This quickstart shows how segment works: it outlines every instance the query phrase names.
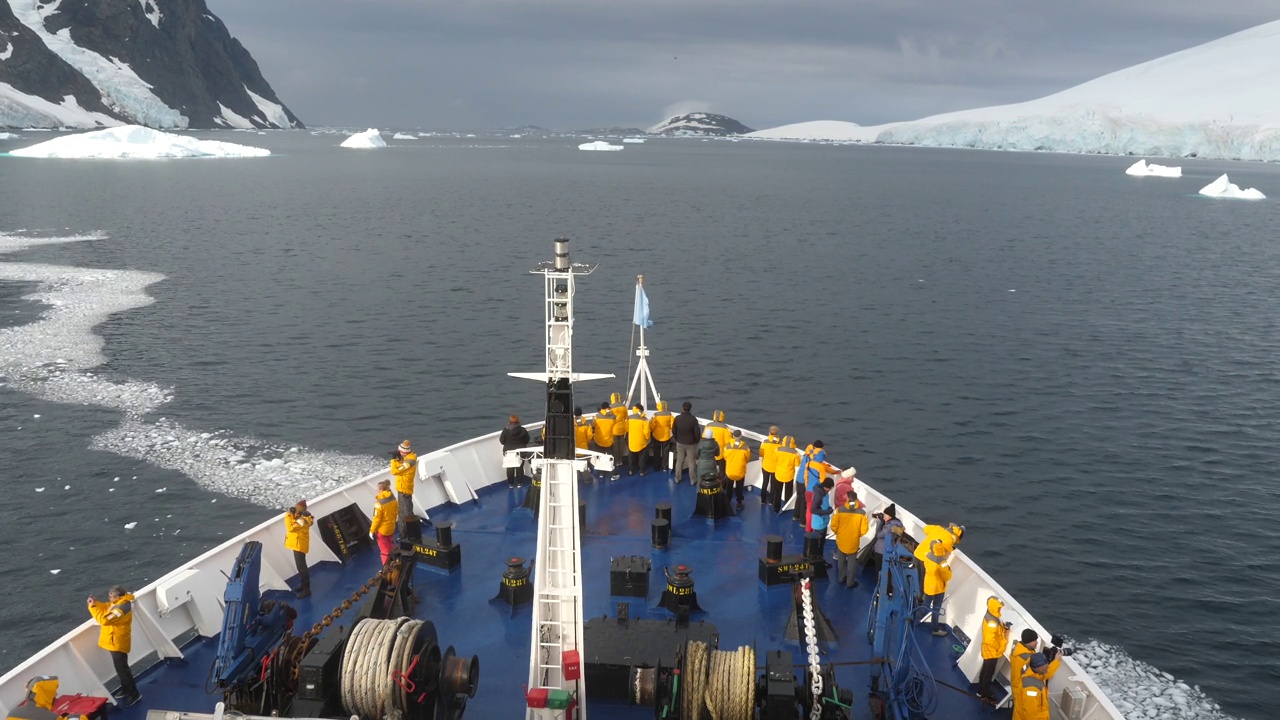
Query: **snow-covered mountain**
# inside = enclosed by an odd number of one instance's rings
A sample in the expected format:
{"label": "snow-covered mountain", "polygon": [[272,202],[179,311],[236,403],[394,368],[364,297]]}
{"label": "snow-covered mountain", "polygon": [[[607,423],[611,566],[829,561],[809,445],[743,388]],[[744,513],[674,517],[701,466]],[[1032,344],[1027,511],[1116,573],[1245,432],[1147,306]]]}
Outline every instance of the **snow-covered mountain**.
{"label": "snow-covered mountain", "polygon": [[278,99],[247,50],[208,9],[204,0],[0,0],[0,127],[87,127],[138,124],[156,128],[301,128],[301,123]]}
{"label": "snow-covered mountain", "polygon": [[650,128],[647,132],[651,134],[683,136],[682,135],[719,136],[739,135],[754,132],[749,128],[736,120],[723,115],[700,112],[696,112],[672,117]]}
{"label": "snow-covered mountain", "polygon": [[873,142],[954,147],[1257,160],[1280,160],[1280,94],[1275,91],[1275,78],[1280,76],[1280,21],[1275,21],[1109,74],[1052,95],[1027,102],[948,113],[915,121],[867,127],[835,121],[803,123],[760,131],[751,136],[765,138]]}

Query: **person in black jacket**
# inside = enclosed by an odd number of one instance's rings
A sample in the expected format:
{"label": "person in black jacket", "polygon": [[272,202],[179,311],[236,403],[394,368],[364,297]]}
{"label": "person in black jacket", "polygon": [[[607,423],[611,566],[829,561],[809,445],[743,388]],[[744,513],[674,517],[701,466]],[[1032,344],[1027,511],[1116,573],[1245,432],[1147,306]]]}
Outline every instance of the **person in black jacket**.
{"label": "person in black jacket", "polygon": [[[502,446],[504,454],[510,451],[527,447],[530,440],[530,436],[527,430],[520,423],[519,417],[513,414],[509,418],[509,424],[500,434],[499,441]],[[514,488],[522,482],[523,461],[513,467],[506,467],[506,475],[509,488]]]}
{"label": "person in black jacket", "polygon": [[687,468],[691,484],[696,486],[698,478],[697,471],[698,445],[702,435],[700,426],[696,418],[691,414],[692,406],[691,402],[683,402],[682,411],[673,421],[673,439],[676,445],[675,458],[675,464],[672,471],[676,485],[680,482],[682,471]]}

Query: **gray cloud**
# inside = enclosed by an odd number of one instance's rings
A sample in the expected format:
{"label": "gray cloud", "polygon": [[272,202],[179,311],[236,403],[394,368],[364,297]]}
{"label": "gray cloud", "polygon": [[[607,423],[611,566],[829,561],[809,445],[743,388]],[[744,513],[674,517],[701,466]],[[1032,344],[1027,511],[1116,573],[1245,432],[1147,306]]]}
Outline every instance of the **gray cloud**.
{"label": "gray cloud", "polygon": [[1121,68],[1275,19],[1280,13],[1273,0],[1238,0],[1214,7],[1197,0],[1074,0],[1070,3],[1029,0],[650,0],[643,3],[576,0],[208,0],[210,7],[248,47],[283,100],[307,123],[445,129],[500,127],[530,123],[565,129],[604,125],[646,125],[660,120],[664,109],[681,103],[728,114],[758,128],[812,119],[841,119],[872,123],[1037,97]]}

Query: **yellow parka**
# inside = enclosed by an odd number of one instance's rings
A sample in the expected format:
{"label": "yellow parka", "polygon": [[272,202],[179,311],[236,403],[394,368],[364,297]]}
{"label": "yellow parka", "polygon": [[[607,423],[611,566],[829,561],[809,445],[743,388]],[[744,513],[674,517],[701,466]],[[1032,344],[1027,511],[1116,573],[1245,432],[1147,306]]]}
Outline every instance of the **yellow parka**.
{"label": "yellow parka", "polygon": [[1050,705],[1048,697],[1048,683],[1060,666],[1061,660],[1060,654],[1039,674],[1028,666],[1024,668],[1017,690],[1013,695],[1014,705],[1012,720],[1050,720]]}
{"label": "yellow parka", "polygon": [[375,499],[374,514],[370,530],[371,534],[377,534],[385,536],[392,536],[395,532],[398,513],[398,502],[395,495],[388,489],[378,494]]}
{"label": "yellow parka", "polygon": [[595,441],[601,448],[611,448],[614,442],[614,431],[615,427],[618,423],[612,411],[601,410],[596,416],[593,421],[593,432]]}
{"label": "yellow parka", "polygon": [[1008,648],[1009,630],[1004,624],[1001,615],[1004,603],[994,595],[987,599],[987,610],[983,619],[981,652],[984,660],[999,658],[1003,656]]}
{"label": "yellow parka", "polygon": [[87,606],[94,620],[100,624],[99,646],[106,651],[130,653],[131,648],[131,636],[132,604],[135,598],[133,594],[127,593],[112,602],[94,601]]}
{"label": "yellow parka", "polygon": [[1014,647],[1010,654],[1010,668],[1011,694],[1016,697],[1020,688],[1022,675],[1028,664],[1030,656],[1037,651],[1032,649],[1020,641],[1014,642]]}
{"label": "yellow parka", "polygon": [[653,417],[650,422],[650,433],[653,440],[659,442],[666,442],[671,440],[674,416],[668,409],[667,403],[664,401],[657,403],[657,409]]}
{"label": "yellow parka", "polygon": [[751,457],[751,451],[746,442],[739,438],[731,438],[723,450],[725,461],[725,476],[732,481],[740,481],[745,479],[747,466]]}
{"label": "yellow parka", "polygon": [[869,526],[869,521],[862,504],[858,503],[855,507],[838,508],[831,516],[830,529],[835,533],[838,550],[847,555],[853,555],[859,551],[862,538],[867,533]]}
{"label": "yellow parka", "polygon": [[635,410],[628,417],[626,424],[629,450],[634,453],[641,452],[648,446],[651,434],[649,420],[641,410]]}
{"label": "yellow parka", "polygon": [[610,400],[611,404],[610,409],[613,414],[615,419],[615,423],[613,427],[613,433],[614,437],[621,437],[628,434],[628,409],[622,400],[622,396],[618,393],[612,393]]}
{"label": "yellow parka", "polygon": [[916,548],[914,555],[919,560],[924,561],[934,541],[941,542],[946,554],[952,553],[960,536],[958,526],[925,525],[924,530],[924,538]]}
{"label": "yellow parka", "polygon": [[771,473],[775,472],[775,465],[774,454],[780,443],[780,438],[774,435],[770,435],[761,442],[759,451],[762,471]]}
{"label": "yellow parka", "polygon": [[944,544],[940,541],[934,541],[929,551],[925,554],[924,567],[923,592],[927,595],[937,595],[945,592],[947,584],[951,578],[952,574],[951,568],[945,564],[949,556],[944,550]]}
{"label": "yellow parka", "polygon": [[285,547],[289,550],[301,552],[306,554],[309,550],[310,527],[314,524],[314,518],[310,515],[300,515],[290,511],[285,513],[286,536],[285,541]]}
{"label": "yellow parka", "polygon": [[775,466],[774,472],[778,482],[787,483],[792,482],[800,463],[801,455],[792,436],[784,436],[773,454]]}
{"label": "yellow parka", "polygon": [[402,457],[393,457],[390,462],[390,470],[394,480],[394,488],[396,492],[408,495],[412,495],[414,491],[414,482],[417,471],[417,454],[410,452]]}
{"label": "yellow parka", "polygon": [[584,417],[577,417],[575,420],[575,446],[579,449],[586,449],[594,434],[592,421]]}
{"label": "yellow parka", "polygon": [[712,429],[713,437],[718,445],[720,450],[715,459],[719,461],[724,459],[724,449],[727,447],[732,436],[732,430],[724,423],[725,414],[722,410],[718,410],[713,412],[712,422],[708,423],[706,427]]}

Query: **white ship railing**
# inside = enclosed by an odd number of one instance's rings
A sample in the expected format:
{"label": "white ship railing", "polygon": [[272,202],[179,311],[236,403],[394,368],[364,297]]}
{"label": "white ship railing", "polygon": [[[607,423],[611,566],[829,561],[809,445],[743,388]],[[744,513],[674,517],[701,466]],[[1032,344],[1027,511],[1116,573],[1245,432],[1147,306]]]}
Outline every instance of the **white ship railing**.
{"label": "white ship railing", "polygon": [[[183,658],[182,645],[196,637],[212,637],[221,631],[226,576],[246,541],[255,540],[264,545],[260,589],[288,590],[286,579],[296,574],[291,551],[285,549],[282,515],[266,521],[194,559],[135,592],[131,657],[136,670],[167,658]],[[86,621],[0,677],[0,709],[6,718],[25,696],[25,683],[34,676],[57,675],[63,692],[105,696],[115,675],[109,656],[97,646],[99,626],[91,620]],[[462,504],[475,500],[479,489],[505,481],[498,431],[420,456],[414,496],[416,505],[429,510],[448,502]],[[953,575],[944,604],[945,620],[973,638],[958,665],[973,680],[980,665],[980,625],[990,594],[1005,600],[1004,619],[1012,621],[1015,633],[1022,627],[1032,627],[1043,639],[1051,636],[1032,615],[961,551],[952,562]],[[1076,687],[1085,691],[1086,705],[1082,720],[1123,720],[1123,716],[1073,658],[1067,657],[1049,685],[1055,706],[1066,687]],[[353,504],[370,514],[378,481],[389,477],[389,470],[383,470],[308,501],[311,513],[319,518]],[[858,480],[855,490],[871,512],[879,512],[892,500]],[[338,561],[336,557],[313,533],[308,562]],[[898,516],[910,534],[920,539],[925,523],[900,506]],[[759,487],[761,476],[758,459],[748,465],[747,483]],[[743,428],[743,437],[757,441],[765,437]],[[538,423],[528,426],[532,433],[542,426]],[[1008,679],[1006,666],[999,673]],[[1055,707],[1054,717],[1063,717]]]}

